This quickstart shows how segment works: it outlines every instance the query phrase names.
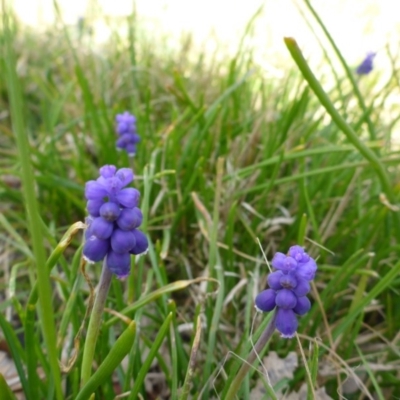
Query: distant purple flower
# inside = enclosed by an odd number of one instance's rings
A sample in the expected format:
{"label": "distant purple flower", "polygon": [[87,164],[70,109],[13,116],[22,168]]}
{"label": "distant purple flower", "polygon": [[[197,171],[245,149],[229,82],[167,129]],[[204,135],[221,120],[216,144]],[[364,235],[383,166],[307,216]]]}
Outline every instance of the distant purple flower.
{"label": "distant purple flower", "polygon": [[133,157],[136,153],[136,144],[140,141],[140,137],[137,133],[136,128],[136,119],[133,115],[128,112],[124,112],[123,114],[117,114],[115,119],[116,123],[116,132],[119,136],[116,142],[116,146],[118,150],[125,150],[128,154],[128,156]]}
{"label": "distant purple flower", "polygon": [[359,75],[366,75],[370,73],[373,69],[373,60],[376,55],[376,53],[374,52],[368,52],[365,58],[358,67],[357,66],[356,73]]}
{"label": "distant purple flower", "polygon": [[257,295],[255,302],[257,310],[267,312],[274,310],[276,307],[276,318],[275,327],[280,332],[282,337],[289,338],[293,337],[298,327],[298,323],[296,315],[304,315],[310,310],[311,304],[309,300],[306,296],[310,290],[310,283],[314,278],[317,268],[315,260],[309,256],[301,246],[295,245],[290,248],[288,254],[276,253],[271,262],[275,270],[267,276],[267,281],[270,288],[263,291]]}
{"label": "distant purple flower", "polygon": [[130,266],[130,255],[144,253],[148,247],[147,237],[137,229],[142,223],[142,213],[138,207],[140,194],[137,189],[125,187],[133,181],[133,171],[127,168],[118,169],[110,164],[99,169],[100,175],[96,181],[87,181],[85,188],[85,194],[89,216],[86,220],[88,227],[85,233],[86,239],[83,250],[83,255],[86,260],[93,263],[100,261],[106,257],[106,265],[120,279],[124,278],[129,274]]}

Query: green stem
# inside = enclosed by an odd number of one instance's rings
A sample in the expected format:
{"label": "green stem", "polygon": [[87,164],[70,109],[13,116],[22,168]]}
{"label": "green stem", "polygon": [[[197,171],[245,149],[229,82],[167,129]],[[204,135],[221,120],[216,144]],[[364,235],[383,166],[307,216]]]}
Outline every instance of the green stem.
{"label": "green stem", "polygon": [[81,386],[85,385],[89,379],[91,375],[92,366],[96,344],[106,300],[110,286],[112,277],[112,273],[106,265],[106,260],[104,260],[103,267],[98,287],[97,292],[90,319],[85,344],[82,361],[81,380]]}
{"label": "green stem", "polygon": [[242,382],[245,377],[252,366],[254,362],[262,351],[270,339],[275,329],[276,311],[275,310],[272,318],[263,333],[262,333],[247,359],[243,364],[235,377],[232,382],[224,400],[230,400],[235,399],[235,397],[238,393]]}
{"label": "green stem", "polygon": [[[225,287],[223,264],[220,259],[217,248],[218,229],[220,213],[220,208],[222,192],[222,181],[224,165],[224,158],[219,158],[217,162],[217,171],[216,188],[214,202],[213,217],[212,224],[210,227],[210,243],[209,260],[208,264],[209,268],[209,277],[215,277],[215,273],[219,284],[219,288],[216,301],[212,311],[212,318],[210,318],[210,322],[208,342],[205,366],[204,367],[204,377],[208,378],[211,374],[211,369],[214,358],[217,333],[220,326],[222,308],[224,299]],[[209,398],[209,392],[207,388],[203,397],[206,400]],[[209,293],[212,289],[211,284],[209,281],[207,290]]]}

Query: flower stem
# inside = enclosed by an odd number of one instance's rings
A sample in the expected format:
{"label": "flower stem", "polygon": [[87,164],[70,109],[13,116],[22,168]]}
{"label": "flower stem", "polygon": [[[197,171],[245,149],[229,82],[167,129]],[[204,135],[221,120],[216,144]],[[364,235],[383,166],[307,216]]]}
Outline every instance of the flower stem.
{"label": "flower stem", "polygon": [[112,273],[106,265],[106,260],[104,260],[103,267],[98,287],[96,296],[91,314],[84,348],[81,373],[81,386],[85,385],[89,379],[91,375],[92,366],[96,344],[102,318],[102,316],[109,288],[111,283]]}
{"label": "flower stem", "polygon": [[272,335],[275,330],[276,311],[275,311],[268,325],[259,338],[257,342],[253,347],[251,352],[246,360],[241,367],[236,376],[231,383],[230,387],[226,395],[225,400],[233,400],[239,391],[242,382],[245,377],[252,366],[258,355],[264,348],[268,342]]}

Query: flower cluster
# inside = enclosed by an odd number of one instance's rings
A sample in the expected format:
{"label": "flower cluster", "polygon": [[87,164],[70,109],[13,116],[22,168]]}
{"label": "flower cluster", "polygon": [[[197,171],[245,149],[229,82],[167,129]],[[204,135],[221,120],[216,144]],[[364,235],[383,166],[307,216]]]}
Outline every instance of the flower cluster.
{"label": "flower cluster", "polygon": [[116,142],[116,146],[118,150],[125,150],[128,154],[128,156],[133,157],[136,153],[136,144],[140,141],[140,137],[137,133],[136,128],[136,119],[133,115],[128,112],[124,112],[126,113],[116,115],[116,131],[119,136]]}
{"label": "flower cluster", "polygon": [[370,73],[373,69],[373,60],[376,55],[376,53],[372,52],[368,52],[365,58],[358,67],[357,66],[356,73],[359,75],[366,75]]}
{"label": "flower cluster", "polygon": [[311,306],[309,299],[305,296],[310,292],[310,283],[314,278],[317,268],[315,260],[309,256],[301,246],[295,245],[289,249],[288,255],[281,253],[276,253],[271,262],[276,271],[268,274],[267,281],[270,288],[259,293],[255,300],[257,310],[265,312],[271,311],[276,307],[276,320],[275,325],[277,330],[281,333],[282,337],[288,338],[293,337],[298,327],[298,323],[296,315],[303,315],[308,312]]}
{"label": "flower cluster", "polygon": [[124,278],[130,273],[130,254],[136,255],[145,252],[149,246],[146,236],[137,228],[141,225],[143,216],[138,206],[140,197],[139,190],[125,187],[133,181],[133,171],[128,168],[118,169],[112,165],[106,165],[99,169],[100,177],[95,181],[87,181],[85,188],[85,194],[89,216],[86,221],[88,225],[85,235],[86,239],[83,250],[84,259],[92,263],[100,261],[106,257],[106,265],[120,279]]}

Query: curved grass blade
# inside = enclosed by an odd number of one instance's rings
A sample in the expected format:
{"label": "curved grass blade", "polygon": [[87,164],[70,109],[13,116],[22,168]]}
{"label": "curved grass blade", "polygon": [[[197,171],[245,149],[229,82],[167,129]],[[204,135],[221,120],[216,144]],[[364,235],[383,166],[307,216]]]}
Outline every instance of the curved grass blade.
{"label": "curved grass blade", "polygon": [[141,387],[144,381],[146,374],[147,374],[152,362],[162,343],[164,339],[168,332],[168,329],[172,319],[173,314],[170,312],[160,329],[159,332],[154,341],[154,343],[150,350],[150,351],[145,360],[137,376],[132,390],[128,399],[129,400],[133,400],[137,399]]}
{"label": "curved grass blade", "polygon": [[[65,250],[69,245],[74,235],[80,230],[84,229],[87,226],[81,222],[77,222],[70,226],[70,227],[64,235],[56,247],[51,254],[46,263],[46,268],[48,275],[51,270],[55,265]],[[38,299],[38,285],[36,282],[32,289],[31,293],[29,297],[28,304],[35,304]]]}
{"label": "curved grass blade", "polygon": [[362,95],[359,89],[353,72],[348,65],[346,61],[328,30],[320,17],[314,8],[311,4],[309,0],[304,0],[304,2],[310,11],[313,16],[320,26],[335,52],[342,65],[351,84],[353,88],[354,94],[356,95],[359,105],[363,112],[368,129],[371,140],[375,140],[377,136],[373,125],[371,120],[369,116],[369,111],[365,103]]}
{"label": "curved grass blade", "polygon": [[286,46],[305,79],[314,93],[340,130],[344,133],[349,141],[372,166],[376,172],[381,183],[383,189],[386,193],[390,201],[394,202],[395,197],[392,189],[392,185],[386,172],[382,164],[374,152],[362,142],[355,132],[340,115],[310,68],[294,38],[286,37],[284,40]]}
{"label": "curved grass blade", "polygon": [[0,372],[0,387],[1,399],[4,400],[17,400],[14,394],[11,390],[6,381],[3,375]]}
{"label": "curved grass blade", "polygon": [[393,280],[397,277],[400,272],[400,262],[398,262],[385,276],[381,278],[375,286],[369,290],[367,295],[356,304],[354,305],[352,309],[346,316],[338,325],[334,330],[332,335],[334,340],[346,330],[355,319],[373,299],[374,299],[384,290],[389,287]]}
{"label": "curved grass blade", "polygon": [[[147,304],[157,299],[166,293],[170,293],[175,291],[184,289],[193,284],[204,281],[210,281],[214,282],[218,284],[217,280],[210,278],[198,278],[190,280],[182,280],[174,282],[156,290],[144,296],[137,301],[133,303],[118,313],[122,315],[126,315],[133,312]],[[113,317],[104,324],[107,328],[115,323],[120,319],[117,317]]]}
{"label": "curved grass blade", "polygon": [[105,378],[112,374],[113,372],[123,359],[129,352],[134,342],[136,334],[136,322],[132,321],[126,329],[117,340],[107,356],[97,370],[83,387],[76,398],[76,400],[84,400],[89,398],[99,386],[103,383]]}
{"label": "curved grass blade", "polygon": [[29,387],[27,378],[25,373],[23,364],[26,359],[26,355],[16,335],[14,330],[11,326],[9,322],[5,319],[2,313],[0,313],[0,327],[3,333],[7,343],[10,349],[13,361],[17,370],[23,390],[27,398],[29,398]]}
{"label": "curved grass blade", "polygon": [[195,335],[192,346],[189,363],[181,393],[180,400],[187,400],[188,396],[189,396],[191,383],[193,379],[195,372],[197,353],[199,348],[201,335],[201,321],[200,316],[197,316],[196,329]]}
{"label": "curved grass blade", "polygon": [[25,123],[25,110],[20,80],[17,74],[17,67],[16,56],[14,47],[15,33],[13,26],[15,22],[11,16],[11,10],[5,6],[3,12],[4,44],[2,54],[4,58],[5,74],[10,105],[12,126],[16,141],[21,172],[23,197],[29,229],[31,243],[35,261],[35,272],[40,293],[39,297],[41,310],[40,317],[42,330],[51,368],[49,379],[54,382],[56,399],[62,400],[61,376],[58,361],[56,338],[55,318],[52,300],[52,290],[46,268],[46,252],[43,243],[43,231],[41,227],[41,221],[38,202],[35,190],[35,178],[31,155],[29,139]]}

